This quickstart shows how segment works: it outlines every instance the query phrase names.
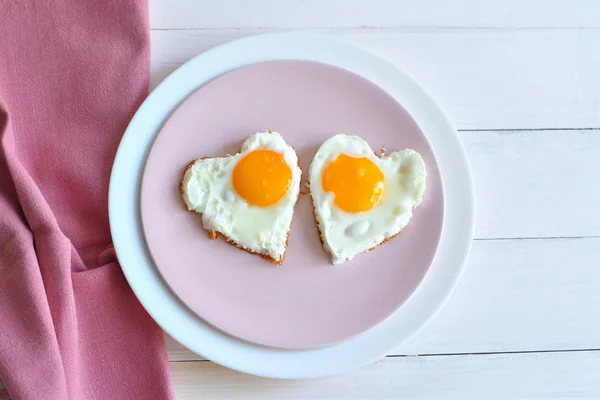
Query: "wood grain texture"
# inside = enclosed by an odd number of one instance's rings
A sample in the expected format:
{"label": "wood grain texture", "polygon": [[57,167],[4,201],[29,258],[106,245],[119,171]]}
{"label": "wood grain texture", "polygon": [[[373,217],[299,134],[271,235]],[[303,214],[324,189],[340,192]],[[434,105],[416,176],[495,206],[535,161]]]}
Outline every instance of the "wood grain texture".
{"label": "wood grain texture", "polygon": [[597,382],[600,368],[600,352],[573,352],[567,353],[481,355],[412,357],[388,358],[354,372],[335,377],[307,381],[303,380],[289,381],[267,379],[241,374],[207,362],[171,363],[174,386],[178,400],[207,398],[232,400],[239,399],[317,399],[321,400],[342,399],[478,399],[494,400],[525,399],[596,399],[600,397],[600,387]]}
{"label": "wood grain texture", "polygon": [[[597,332],[600,315],[600,238],[579,239],[497,240],[481,240],[475,242],[467,267],[456,290],[439,314],[415,338],[396,349],[392,354],[401,355],[535,351],[582,349],[600,349],[600,337]],[[204,359],[184,348],[168,336],[166,342],[170,360],[175,361]]]}
{"label": "wood grain texture", "polygon": [[[404,31],[354,30],[326,30],[321,32],[352,41],[386,57],[419,80],[448,112],[458,129],[504,129],[579,128],[600,127],[600,55],[600,29],[527,30],[433,29]],[[223,31],[152,31],[152,85],[154,86],[176,68],[196,55],[210,48],[236,38],[262,32],[258,30],[227,30]]]}
{"label": "wood grain texture", "polygon": [[600,27],[600,8],[596,0],[490,0],[486,1],[458,0],[441,1],[437,0],[288,0],[284,1],[262,0],[218,0],[150,0],[151,28],[159,29],[288,28],[354,28],[449,27]]}
{"label": "wood grain texture", "polygon": [[477,203],[477,217],[475,238],[503,238],[570,237],[600,236],[600,185],[592,183],[600,180],[600,130],[583,130],[579,131],[515,131],[493,132],[460,132],[467,150],[475,180]]}

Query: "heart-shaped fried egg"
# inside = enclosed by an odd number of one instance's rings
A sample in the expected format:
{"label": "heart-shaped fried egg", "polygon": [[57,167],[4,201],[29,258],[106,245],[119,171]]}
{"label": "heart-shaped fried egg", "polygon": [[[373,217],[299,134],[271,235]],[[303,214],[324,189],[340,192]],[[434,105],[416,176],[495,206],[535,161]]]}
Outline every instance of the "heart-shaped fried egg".
{"label": "heart-shaped fried egg", "polygon": [[188,166],[181,181],[181,194],[188,209],[202,214],[203,225],[213,239],[219,233],[236,246],[250,252],[266,257],[278,264],[283,262],[295,204],[298,198],[301,174],[296,153],[292,147],[287,144],[279,133],[271,131],[252,135],[243,144],[239,153],[221,158],[206,158],[197,160]]}
{"label": "heart-shaped fried egg", "polygon": [[331,254],[333,265],[352,259],[355,255],[372,249],[398,234],[409,222],[412,216],[413,209],[419,205],[425,191],[426,171],[424,161],[417,152],[407,149],[378,158],[367,143],[359,137],[339,134],[330,138],[322,144],[312,161],[309,172],[309,185],[316,219],[322,240],[324,249]]}

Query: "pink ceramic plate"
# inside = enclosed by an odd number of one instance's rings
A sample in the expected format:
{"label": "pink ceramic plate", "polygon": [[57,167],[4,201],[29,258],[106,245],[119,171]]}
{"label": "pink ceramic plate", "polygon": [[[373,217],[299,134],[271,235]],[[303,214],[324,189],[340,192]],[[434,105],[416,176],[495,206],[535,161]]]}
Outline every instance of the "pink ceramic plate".
{"label": "pink ceramic plate", "polygon": [[[220,76],[202,87],[183,102],[171,116],[157,137],[148,158],[144,173],[141,194],[142,221],[149,250],[162,276],[179,299],[204,320],[228,334],[257,344],[288,349],[303,349],[321,347],[346,340],[371,328],[389,316],[405,302],[421,282],[432,262],[440,239],[443,220],[443,195],[440,174],[434,155],[423,133],[404,109],[383,90],[353,73],[328,65],[303,61],[277,61],[250,65]],[[375,150],[385,145],[388,152],[409,147],[421,153],[428,168],[427,189],[423,202],[415,211],[413,219],[398,237],[369,253],[358,255],[354,260],[334,267],[321,247],[308,196],[301,196],[296,207],[287,254],[282,267],[278,267],[261,258],[237,249],[221,240],[209,240],[199,215],[186,210],[180,197],[178,185],[185,166],[192,160],[205,156],[220,156],[236,152],[247,135],[267,129],[277,130],[296,149],[304,175],[320,143],[335,133],[355,134],[365,138]]]}

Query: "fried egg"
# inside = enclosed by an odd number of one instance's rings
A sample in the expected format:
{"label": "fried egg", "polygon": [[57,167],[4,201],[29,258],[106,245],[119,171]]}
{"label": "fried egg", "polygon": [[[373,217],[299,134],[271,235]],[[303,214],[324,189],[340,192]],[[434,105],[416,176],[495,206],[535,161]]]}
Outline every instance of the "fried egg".
{"label": "fried egg", "polygon": [[284,257],[295,204],[298,198],[301,175],[297,156],[293,148],[287,144],[278,132],[268,132],[254,134],[246,139],[239,153],[219,158],[208,158],[196,160],[186,170],[181,182],[181,194],[188,209],[202,214],[203,226],[213,238],[219,233],[236,246],[252,253],[264,256],[280,264]]}
{"label": "fried egg", "polygon": [[420,204],[425,190],[426,178],[426,169],[424,161],[418,153],[409,149],[395,152],[379,158],[361,137],[338,134],[330,138],[322,144],[312,161],[309,172],[309,187],[317,223],[324,248],[331,256],[333,264],[338,264],[351,259],[358,254],[372,249],[398,234],[410,221],[413,209]]}

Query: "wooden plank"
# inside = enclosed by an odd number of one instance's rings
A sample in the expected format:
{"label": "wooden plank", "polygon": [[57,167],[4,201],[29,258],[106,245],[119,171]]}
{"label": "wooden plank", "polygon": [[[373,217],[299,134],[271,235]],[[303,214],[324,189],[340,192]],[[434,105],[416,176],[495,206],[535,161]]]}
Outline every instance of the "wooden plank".
{"label": "wooden plank", "polygon": [[314,380],[277,380],[261,378],[238,373],[207,362],[171,363],[174,388],[178,399],[276,399],[280,400],[313,398],[324,399],[434,399],[550,399],[599,398],[598,371],[600,367],[600,352],[568,352],[562,353],[444,356],[388,358],[354,372],[333,377]]}
{"label": "wooden plank", "polygon": [[[397,349],[393,354],[410,355],[425,354],[475,353],[585,349],[600,349],[600,337],[598,333],[600,326],[600,289],[600,238],[579,239],[509,240],[488,240],[476,241],[465,272],[455,292],[446,305],[429,325],[413,339]],[[170,361],[203,360],[167,336],[166,342]]]}
{"label": "wooden plank", "polygon": [[[600,30],[594,29],[585,30],[569,29],[560,30],[435,29],[410,31],[349,31],[338,30],[321,32],[352,41],[385,56],[422,82],[448,112],[459,129],[500,129],[581,128],[600,127],[600,53]],[[239,37],[261,32],[256,30],[235,30],[231,31],[152,31],[152,85],[154,86],[177,67],[194,56],[217,45]]]}
{"label": "wooden plank", "polygon": [[541,131],[461,132],[470,160],[475,180],[477,204],[476,238],[515,238],[600,236],[600,186],[596,183],[600,177],[600,131]]}
{"label": "wooden plank", "polygon": [[372,27],[377,28],[424,27],[598,27],[600,23],[600,10],[595,0],[525,0],[491,0],[487,1],[457,0],[442,1],[436,0],[296,0],[290,1],[254,0],[220,0],[218,4],[210,0],[150,0],[151,27],[155,29],[185,29],[194,28],[209,29],[232,28],[352,28]]}

